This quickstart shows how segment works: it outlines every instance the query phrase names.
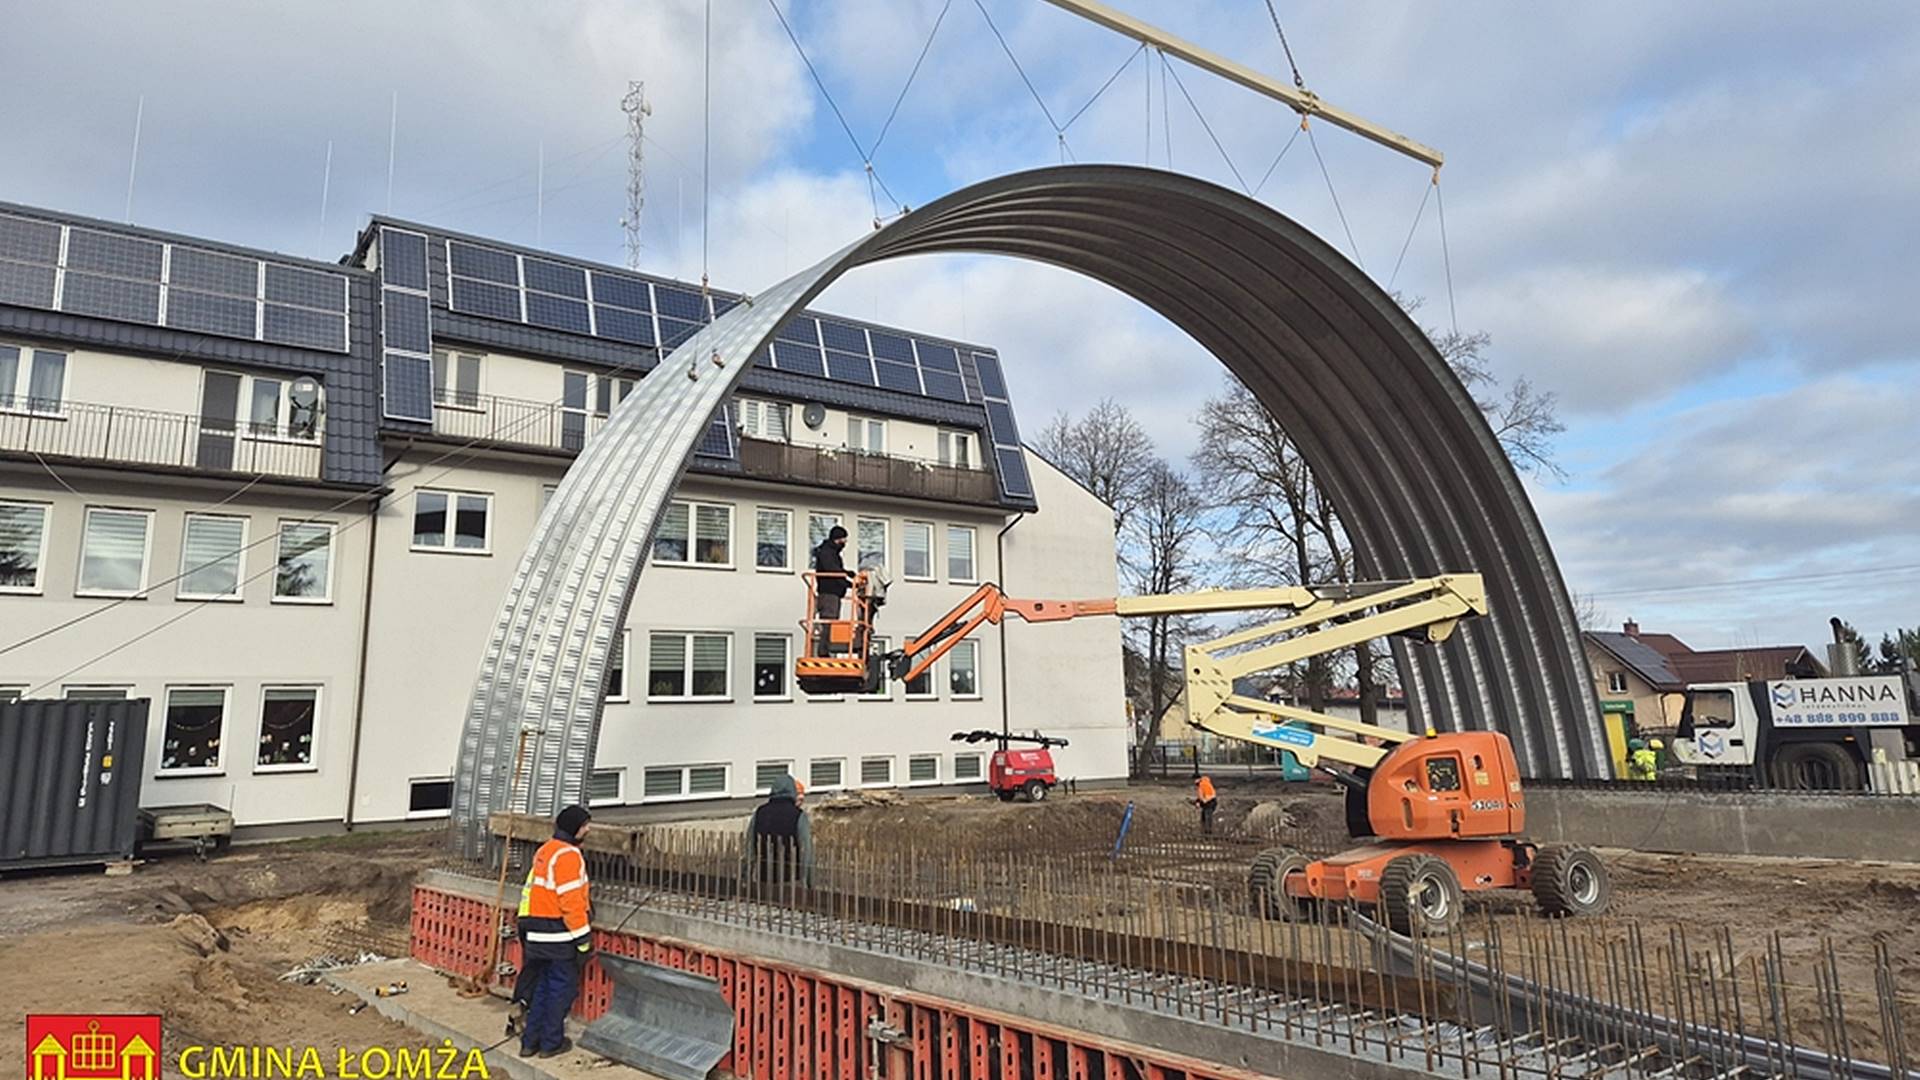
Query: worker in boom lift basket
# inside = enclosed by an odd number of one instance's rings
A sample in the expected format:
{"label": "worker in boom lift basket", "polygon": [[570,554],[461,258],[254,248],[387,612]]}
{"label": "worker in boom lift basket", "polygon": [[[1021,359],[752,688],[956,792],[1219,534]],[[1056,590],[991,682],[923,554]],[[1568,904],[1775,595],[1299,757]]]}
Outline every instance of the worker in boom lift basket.
{"label": "worker in boom lift basket", "polygon": [[[825,540],[812,551],[812,568],[815,573],[816,620],[839,620],[844,598],[849,589],[850,581],[841,553],[847,543],[848,533],[844,526],[834,525]],[[819,642],[819,653],[824,656],[828,649],[828,630],[823,621],[816,631]]]}
{"label": "worker in boom lift basket", "polygon": [[521,1057],[554,1057],[572,1048],[563,1026],[579,989],[583,970],[591,957],[592,937],[588,881],[579,843],[586,833],[591,814],[579,805],[569,805],[557,815],[554,834],[536,852],[524,884],[517,918],[525,963],[520,980],[535,974],[527,1017],[521,1030]]}
{"label": "worker in boom lift basket", "polygon": [[791,775],[783,773],[772,784],[768,801],[758,808],[749,820],[746,831],[743,872],[750,884],[774,893],[798,886],[811,886],[814,852],[808,815],[799,805],[797,783]]}
{"label": "worker in boom lift basket", "polygon": [[1200,824],[1203,835],[1212,835],[1214,819],[1218,807],[1217,793],[1210,776],[1202,775],[1196,779],[1196,792],[1194,801],[1200,810]]}

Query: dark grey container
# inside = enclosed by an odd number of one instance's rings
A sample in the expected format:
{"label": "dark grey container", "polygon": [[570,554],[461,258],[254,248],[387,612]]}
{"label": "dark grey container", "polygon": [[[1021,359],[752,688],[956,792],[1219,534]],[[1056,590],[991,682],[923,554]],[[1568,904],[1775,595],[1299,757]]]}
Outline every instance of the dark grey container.
{"label": "dark grey container", "polygon": [[138,814],[149,700],[79,701],[26,699],[0,705],[0,870],[119,861],[133,858],[138,829]]}

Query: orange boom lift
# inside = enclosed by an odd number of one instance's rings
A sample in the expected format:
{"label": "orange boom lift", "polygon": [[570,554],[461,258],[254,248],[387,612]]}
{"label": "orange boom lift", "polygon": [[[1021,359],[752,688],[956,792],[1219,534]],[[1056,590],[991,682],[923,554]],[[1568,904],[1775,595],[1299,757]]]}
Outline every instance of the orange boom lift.
{"label": "orange boom lift", "polygon": [[1235,694],[1235,680],[1390,635],[1428,646],[1447,640],[1461,619],[1486,614],[1485,592],[1478,574],[1445,575],[1414,580],[1062,601],[1013,599],[986,583],[919,635],[889,653],[872,650],[872,617],[884,599],[885,585],[864,571],[854,575],[849,609],[841,619],[817,619],[810,574],[806,649],[795,665],[796,681],[807,694],[871,691],[888,679],[913,680],[978,627],[1013,616],[1036,624],[1097,616],[1131,617],[1279,609],[1281,618],[1185,648],[1183,662],[1191,725],[1216,734],[1292,753],[1302,765],[1331,773],[1347,790],[1349,831],[1366,844],[1318,861],[1288,847],[1263,851],[1250,868],[1251,894],[1260,913],[1272,918],[1299,918],[1321,903],[1374,906],[1399,932],[1443,932],[1459,924],[1465,891],[1529,889],[1544,912],[1562,915],[1599,913],[1611,899],[1607,867],[1589,849],[1524,840],[1525,811],[1519,768],[1508,738],[1498,731],[1412,734]]}

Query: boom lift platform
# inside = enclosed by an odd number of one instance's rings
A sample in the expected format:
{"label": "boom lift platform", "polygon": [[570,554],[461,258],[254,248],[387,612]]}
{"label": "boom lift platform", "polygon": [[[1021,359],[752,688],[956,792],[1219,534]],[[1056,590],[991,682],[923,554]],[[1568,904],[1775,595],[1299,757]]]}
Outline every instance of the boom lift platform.
{"label": "boom lift platform", "polygon": [[993,583],[983,584],[947,614],[895,651],[872,651],[873,585],[863,571],[853,575],[852,606],[842,619],[818,618],[810,583],[805,654],[796,661],[796,681],[807,694],[871,690],[889,678],[912,681],[977,628],[1013,617],[1038,624],[1099,616],[1134,617],[1280,609],[1280,618],[1185,648],[1184,665],[1190,724],[1215,734],[1290,753],[1304,766],[1329,772],[1347,788],[1349,832],[1371,842],[1319,861],[1287,847],[1267,850],[1251,864],[1250,891],[1257,910],[1271,918],[1300,918],[1320,904],[1376,906],[1400,932],[1443,932],[1459,924],[1465,890],[1526,889],[1549,915],[1593,914],[1605,909],[1611,894],[1605,865],[1589,849],[1524,840],[1524,802],[1517,762],[1507,736],[1494,731],[1412,734],[1235,693],[1235,680],[1390,635],[1432,645],[1448,639],[1461,619],[1486,614],[1485,591],[1479,575],[1459,574],[1408,580],[1080,600],[1029,600],[1006,597]]}

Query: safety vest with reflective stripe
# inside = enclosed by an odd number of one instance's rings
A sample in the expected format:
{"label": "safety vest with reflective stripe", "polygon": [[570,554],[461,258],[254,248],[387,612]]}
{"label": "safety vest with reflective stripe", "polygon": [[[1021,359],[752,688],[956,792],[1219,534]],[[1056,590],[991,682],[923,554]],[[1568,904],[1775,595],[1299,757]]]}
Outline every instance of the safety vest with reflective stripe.
{"label": "safety vest with reflective stripe", "polygon": [[556,836],[543,844],[536,853],[523,887],[517,922],[527,955],[535,957],[569,958],[591,934],[589,891],[583,856],[577,846]]}

